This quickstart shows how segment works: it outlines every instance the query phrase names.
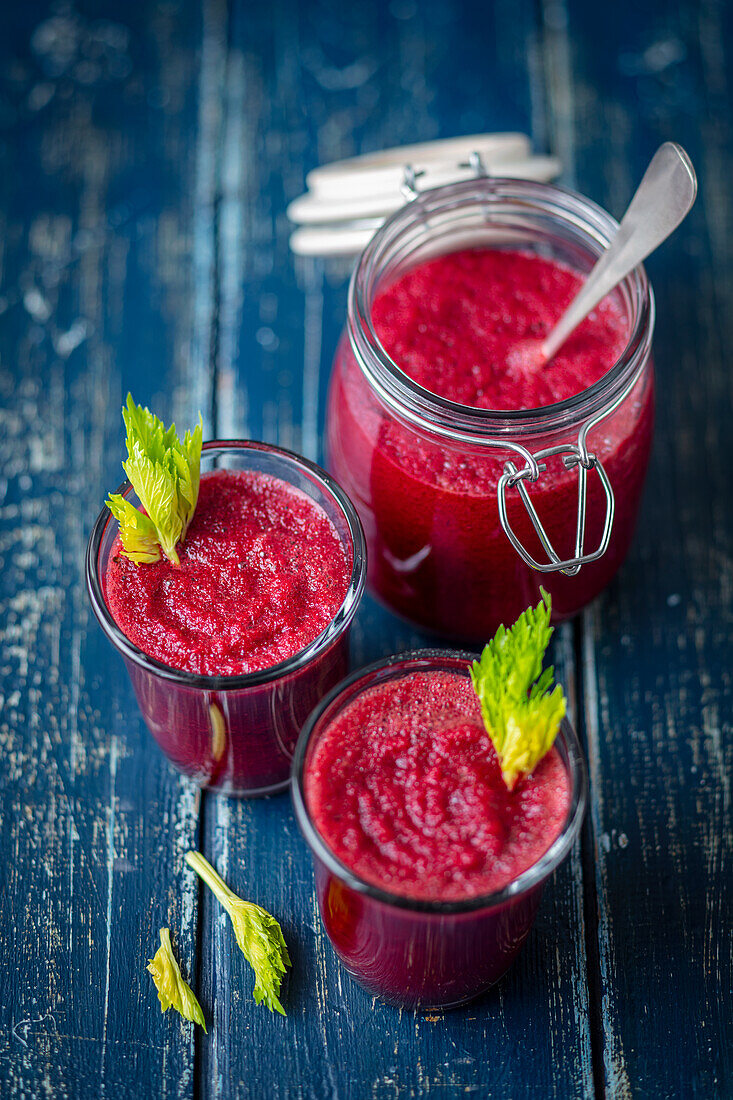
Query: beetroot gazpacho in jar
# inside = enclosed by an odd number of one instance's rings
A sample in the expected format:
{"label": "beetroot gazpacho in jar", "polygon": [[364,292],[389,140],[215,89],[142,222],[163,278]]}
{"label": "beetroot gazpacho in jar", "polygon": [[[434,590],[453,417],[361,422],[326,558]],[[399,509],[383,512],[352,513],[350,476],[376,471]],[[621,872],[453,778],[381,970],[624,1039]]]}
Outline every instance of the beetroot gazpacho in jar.
{"label": "beetroot gazpacho in jar", "polygon": [[348,631],[364,585],[365,553],[360,522],[345,494],[321,469],[294,454],[259,443],[235,441],[201,443],[200,429],[181,444],[175,432],[127,399],[128,459],[125,468],[129,478],[98,517],[87,551],[87,583],[93,607],[103,629],[125,660],[145,721],[164,752],[178,768],[204,786],[242,795],[271,794],[287,786],[294,746],[303,721],[322,696],[347,673]]}
{"label": "beetroot gazpacho in jar", "polygon": [[550,362],[542,366],[524,350],[548,334],[617,230],[614,219],[590,200],[547,183],[485,178],[436,188],[420,195],[385,222],[362,253],[351,281],[347,327],[337,352],[329,393],[327,439],[330,467],[356,505],[365,528],[369,553],[369,585],[387,606],[424,629],[478,643],[503,622],[512,621],[544,583],[551,592],[557,619],[573,615],[606,586],[626,556],[634,526],[650,450],[653,421],[653,373],[650,351],[654,320],[653,297],[642,266],[636,269],[582,323]]}
{"label": "beetroot gazpacho in jar", "polygon": [[[565,718],[561,688],[549,692],[550,669],[530,701],[523,672],[538,677],[545,640],[527,665],[517,656],[518,678],[507,674],[506,655],[517,649],[511,631],[496,637],[473,666],[467,654],[426,650],[390,658],[351,675],[320,704],[305,726],[295,754],[293,790],[297,818],[314,856],[317,895],[324,928],[347,971],[371,992],[403,1005],[448,1008],[481,994],[505,972],[529,933],[546,879],[567,854],[578,833],[586,801],[586,776],[578,741]],[[549,637],[549,602],[520,616]]]}

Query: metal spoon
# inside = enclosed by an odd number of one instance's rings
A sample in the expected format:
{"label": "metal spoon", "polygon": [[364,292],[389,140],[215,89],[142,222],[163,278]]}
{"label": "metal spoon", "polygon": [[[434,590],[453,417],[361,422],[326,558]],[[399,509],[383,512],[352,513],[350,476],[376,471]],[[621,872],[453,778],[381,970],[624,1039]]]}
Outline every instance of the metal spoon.
{"label": "metal spoon", "polygon": [[665,142],[655,153],[610,245],[597,262],[576,296],[559,321],[541,343],[539,351],[543,363],[547,363],[557,352],[577,326],[606,295],[673,232],[691,209],[697,193],[697,179],[692,163],[683,149],[677,143]]}

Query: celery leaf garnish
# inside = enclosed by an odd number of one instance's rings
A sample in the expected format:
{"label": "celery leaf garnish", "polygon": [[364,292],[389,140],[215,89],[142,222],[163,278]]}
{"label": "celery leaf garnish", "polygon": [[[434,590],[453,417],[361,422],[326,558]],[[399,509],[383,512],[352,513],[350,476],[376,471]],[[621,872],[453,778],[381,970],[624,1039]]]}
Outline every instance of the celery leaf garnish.
{"label": "celery leaf garnish", "polygon": [[542,672],[542,661],[553,631],[550,626],[551,602],[549,594],[541,588],[542,599],[536,608],[527,608],[508,630],[502,625],[484,649],[480,659],[473,662],[470,673],[474,689],[480,701],[483,720],[497,754],[505,784],[511,791],[521,775],[530,773],[552,746],[566,711],[566,704],[562,688],[558,684],[553,688],[554,671],[551,667]]}
{"label": "celery leaf garnish", "polygon": [[254,999],[257,1004],[264,1003],[269,1010],[285,1015],[279,996],[282,978],[291,962],[279,923],[273,916],[254,903],[241,899],[230,889],[208,861],[199,852],[189,851],[184,859],[212,890],[229,915],[238,945],[255,972]]}
{"label": "celery leaf garnish", "polygon": [[106,504],[119,523],[124,554],[137,564],[159,561],[162,553],[174,564],[180,564],[176,545],[184,540],[198,501],[202,439],[202,416],[193,433],[187,431],[182,443],[173,424],[167,430],[161,420],[146,408],[136,405],[129,393],[126,407],[122,411],[127,433],[127,459],[123,467],[145,511],[136,508],[119,494],[111,494]]}
{"label": "celery leaf garnish", "polygon": [[162,1014],[172,1007],[186,1019],[201,1025],[206,1033],[206,1025],[202,1010],[196,996],[183,978],[178,964],[173,954],[169,928],[164,928],[159,931],[161,944],[153,959],[149,961],[147,969],[151,974],[158,993]]}

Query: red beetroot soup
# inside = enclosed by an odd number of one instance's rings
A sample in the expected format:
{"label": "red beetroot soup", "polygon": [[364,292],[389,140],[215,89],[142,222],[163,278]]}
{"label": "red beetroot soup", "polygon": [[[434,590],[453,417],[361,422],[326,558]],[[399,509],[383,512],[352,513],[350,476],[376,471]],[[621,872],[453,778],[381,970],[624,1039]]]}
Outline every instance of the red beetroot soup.
{"label": "red beetroot soup", "polygon": [[528,341],[540,341],[552,329],[582,285],[582,277],[563,264],[528,253],[493,250],[463,250],[417,266],[376,297],[373,309],[374,328],[389,355],[411,378],[432,392],[456,402],[480,409],[506,410],[538,408],[572,397],[598,381],[616,363],[628,339],[628,325],[615,299],[607,296],[574,332],[550,363],[538,368],[521,350]]}
{"label": "red beetroot soup", "polygon": [[570,798],[570,779],[557,751],[553,748],[531,775],[521,779],[510,793],[502,779],[496,755],[482,721],[479,703],[466,675],[437,670],[419,672],[366,689],[348,704],[320,734],[304,778],[307,802],[316,828],[338,858],[364,880],[391,893],[432,901],[453,901],[491,894],[502,889],[539,860],[561,831],[566,821]]}
{"label": "red beetroot soup", "polygon": [[291,657],[315,639],[333,620],[345,598],[352,566],[351,558],[325,512],[309,496],[278,478],[256,471],[221,470],[202,474],[198,504],[184,544],[179,547],[180,566],[163,559],[155,564],[135,564],[122,553],[118,536],[105,577],[107,603],[115,619],[127,637],[149,655],[174,668],[211,676],[236,675],[265,669]]}

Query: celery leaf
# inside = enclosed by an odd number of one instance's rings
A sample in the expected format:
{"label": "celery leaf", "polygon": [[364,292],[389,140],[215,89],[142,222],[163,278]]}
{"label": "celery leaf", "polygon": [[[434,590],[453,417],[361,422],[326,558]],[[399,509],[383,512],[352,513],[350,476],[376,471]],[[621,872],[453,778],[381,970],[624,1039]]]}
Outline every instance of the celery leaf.
{"label": "celery leaf", "polygon": [[124,554],[137,563],[149,563],[160,560],[161,552],[174,564],[179,564],[177,545],[184,541],[197,504],[200,479],[200,461],[202,445],[202,417],[193,432],[187,431],[182,443],[173,424],[167,430],[162,421],[146,408],[136,405],[129,393],[126,406],[122,411],[127,433],[127,458],[123,467],[142,505],[140,510],[118,495],[111,495],[107,504],[120,525],[120,532]]}
{"label": "celery leaf", "polygon": [[199,852],[189,851],[185,857],[186,861],[212,890],[230,917],[238,945],[255,973],[253,996],[257,1004],[264,1003],[269,1010],[285,1015],[279,996],[282,978],[291,962],[280,925],[274,917],[255,903],[241,899],[230,889],[208,861]]}
{"label": "celery leaf", "polygon": [[151,974],[158,993],[162,1014],[172,1007],[186,1019],[201,1025],[206,1033],[206,1025],[201,1007],[193,991],[183,978],[178,964],[173,954],[169,928],[162,928],[160,932],[160,946],[153,959],[149,961],[147,969]]}
{"label": "celery leaf", "polygon": [[562,688],[558,685],[553,688],[553,668],[542,671],[542,661],[553,631],[550,625],[551,601],[548,593],[541,589],[542,599],[536,608],[527,608],[508,630],[502,625],[484,649],[480,659],[473,662],[470,673],[474,689],[480,701],[483,720],[498,756],[504,782],[511,791],[521,775],[530,773],[552,746],[566,711],[566,704]]}

